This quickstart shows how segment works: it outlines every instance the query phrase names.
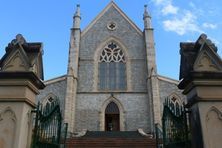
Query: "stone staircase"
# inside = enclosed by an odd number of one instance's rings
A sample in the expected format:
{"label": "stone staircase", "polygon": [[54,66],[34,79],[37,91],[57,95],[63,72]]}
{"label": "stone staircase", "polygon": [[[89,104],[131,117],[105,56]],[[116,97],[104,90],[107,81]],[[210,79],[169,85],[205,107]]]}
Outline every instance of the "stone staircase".
{"label": "stone staircase", "polygon": [[117,132],[99,132],[95,131],[97,132],[87,132],[84,136],[80,137],[77,138],[77,137],[68,138],[66,141],[66,148],[156,148],[156,146],[155,139],[149,137],[143,136],[138,132],[137,131]]}

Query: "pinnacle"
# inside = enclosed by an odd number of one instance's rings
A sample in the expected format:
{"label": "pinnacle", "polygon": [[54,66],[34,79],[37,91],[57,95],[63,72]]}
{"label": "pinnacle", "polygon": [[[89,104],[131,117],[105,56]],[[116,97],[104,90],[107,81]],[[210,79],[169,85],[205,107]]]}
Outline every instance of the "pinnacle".
{"label": "pinnacle", "polygon": [[144,5],[144,17],[150,17],[150,16],[147,10],[147,5]]}
{"label": "pinnacle", "polygon": [[77,6],[76,11],[74,16],[76,16],[80,17],[80,4],[78,4],[77,3],[76,8]]}

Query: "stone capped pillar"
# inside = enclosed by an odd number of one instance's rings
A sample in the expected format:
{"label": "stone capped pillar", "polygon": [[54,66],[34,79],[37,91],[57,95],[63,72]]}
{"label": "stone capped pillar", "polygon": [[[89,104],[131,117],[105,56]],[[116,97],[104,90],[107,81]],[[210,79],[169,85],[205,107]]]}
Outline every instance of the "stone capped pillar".
{"label": "stone capped pillar", "polygon": [[181,56],[180,77],[181,81],[178,87],[183,90],[183,94],[187,95],[187,105],[186,105],[189,109],[190,113],[189,115],[191,128],[192,146],[194,148],[220,148],[222,144],[222,139],[221,141],[222,133],[222,61],[217,53],[217,49],[213,43],[208,39],[206,35],[202,34],[196,42],[185,43],[181,43]]}
{"label": "stone capped pillar", "polygon": [[150,107],[149,105],[151,115],[150,116],[151,122],[150,120],[151,126],[151,132],[154,132],[154,124],[157,123],[161,124],[160,107],[160,103],[159,84],[157,72],[155,50],[154,40],[153,33],[153,29],[151,26],[151,17],[148,12],[147,9],[147,5],[145,5],[144,16],[143,14],[144,26],[144,35],[145,45],[147,57],[147,66],[148,70],[147,85],[149,94],[148,94],[150,101],[149,99]]}
{"label": "stone capped pillar", "polygon": [[43,77],[42,58],[42,43],[27,43],[20,33],[6,48],[6,52],[0,61],[0,148],[30,148],[31,144],[32,130],[32,119],[31,112],[35,107],[35,99],[37,94],[39,94],[39,89],[43,89],[44,85],[42,81]]}
{"label": "stone capped pillar", "polygon": [[79,58],[80,38],[81,34],[80,27],[80,19],[81,21],[80,12],[80,7],[81,6],[77,5],[77,9],[74,15],[73,20],[73,26],[71,29],[70,44],[69,51],[69,55],[67,73],[67,81],[66,92],[65,103],[64,122],[67,123],[68,123],[68,131],[70,132],[74,132],[75,130],[75,113],[76,95],[77,87],[78,67]]}

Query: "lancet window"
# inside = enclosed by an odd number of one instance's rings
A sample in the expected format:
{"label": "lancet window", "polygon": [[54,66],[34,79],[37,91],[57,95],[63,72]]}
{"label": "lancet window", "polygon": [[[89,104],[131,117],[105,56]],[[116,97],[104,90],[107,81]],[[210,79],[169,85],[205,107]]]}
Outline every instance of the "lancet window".
{"label": "lancet window", "polygon": [[125,90],[126,88],[126,62],[124,53],[120,47],[114,42],[109,42],[104,48],[101,53],[99,60],[99,89],[102,90]]}

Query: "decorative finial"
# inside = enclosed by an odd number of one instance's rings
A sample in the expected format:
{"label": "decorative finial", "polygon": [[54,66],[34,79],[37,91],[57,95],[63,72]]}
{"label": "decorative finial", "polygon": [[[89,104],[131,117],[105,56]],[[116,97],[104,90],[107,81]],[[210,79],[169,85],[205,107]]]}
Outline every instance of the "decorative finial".
{"label": "decorative finial", "polygon": [[77,6],[76,11],[74,16],[80,17],[80,4],[77,4],[76,6],[76,8]]}
{"label": "decorative finial", "polygon": [[146,29],[149,28],[151,28],[151,17],[148,12],[147,7],[147,5],[144,5],[144,15],[143,13],[144,26]]}
{"label": "decorative finial", "polygon": [[80,26],[80,22],[81,18],[80,13],[80,6],[78,3],[76,6],[76,11],[73,17],[73,28],[78,28],[79,30]]}
{"label": "decorative finial", "polygon": [[147,5],[144,5],[144,17],[150,16],[149,15],[147,9]]}

